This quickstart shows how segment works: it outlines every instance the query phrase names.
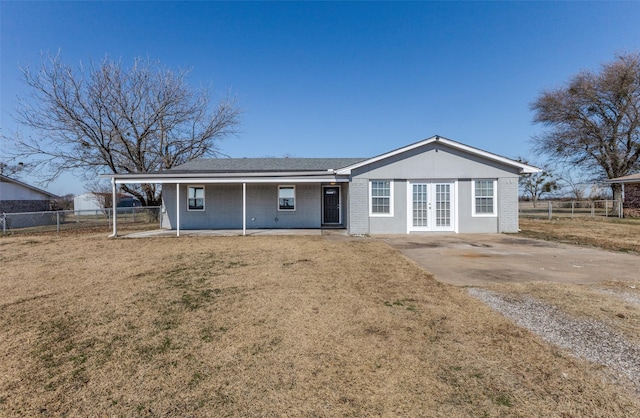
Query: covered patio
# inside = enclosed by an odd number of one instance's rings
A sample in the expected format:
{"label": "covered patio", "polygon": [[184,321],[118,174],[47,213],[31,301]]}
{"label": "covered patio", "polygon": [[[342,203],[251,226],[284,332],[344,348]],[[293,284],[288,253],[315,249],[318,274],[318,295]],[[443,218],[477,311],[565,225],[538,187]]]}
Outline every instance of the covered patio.
{"label": "covered patio", "polygon": [[[163,186],[163,227],[168,223],[167,229],[129,234],[128,237],[169,236],[186,236],[283,235],[320,235],[323,228],[345,230],[345,213],[348,178],[329,171],[301,171],[297,172],[221,173],[199,172],[170,172],[143,174],[120,174],[105,176],[111,178],[113,201],[117,202],[117,185],[153,183]],[[264,187],[270,187],[278,193],[285,188],[293,191],[292,199],[285,199],[287,205],[295,199],[295,206],[283,206],[282,199],[278,200],[280,206],[275,214],[276,201],[264,196]],[[186,189],[200,188],[203,194],[198,210],[188,207],[195,196],[187,195]],[[283,226],[256,222],[256,211],[265,217],[270,216]],[[116,211],[113,212],[111,237],[118,237],[118,223]],[[330,201],[334,206],[335,219],[326,220]],[[281,219],[297,216],[298,222],[286,222]],[[222,218],[228,222],[217,226],[214,221]],[[331,196],[327,193],[333,189],[338,192]],[[210,196],[204,196],[206,187]],[[214,194],[215,201],[208,203]],[[200,221],[194,223],[196,216]],[[236,220],[229,222],[230,217]]]}

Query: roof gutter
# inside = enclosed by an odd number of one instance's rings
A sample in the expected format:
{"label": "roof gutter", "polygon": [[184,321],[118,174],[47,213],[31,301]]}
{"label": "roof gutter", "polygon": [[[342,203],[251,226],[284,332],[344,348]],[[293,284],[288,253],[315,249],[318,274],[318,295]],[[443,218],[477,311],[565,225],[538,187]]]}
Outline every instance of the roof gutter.
{"label": "roof gutter", "polygon": [[116,184],[139,183],[172,184],[194,183],[207,184],[230,184],[253,183],[281,183],[285,182],[298,183],[319,183],[323,182],[338,183],[343,183],[349,181],[348,177],[338,176],[323,171],[322,175],[282,175],[258,176],[244,175],[240,176],[236,175],[190,175],[186,174],[169,176],[167,175],[147,175],[143,174],[137,175],[103,175],[102,178],[109,178]]}
{"label": "roof gutter", "polygon": [[617,178],[604,180],[604,183],[615,184],[623,184],[636,183],[640,183],[640,174],[635,174],[633,175],[625,176]]}
{"label": "roof gutter", "polygon": [[124,179],[136,180],[144,178],[161,179],[203,178],[245,178],[278,177],[318,177],[330,175],[336,175],[336,170],[328,170],[324,171],[307,171],[285,172],[200,172],[178,173],[170,173],[166,172],[160,173],[135,173],[113,174],[104,174],[99,177],[105,178]]}

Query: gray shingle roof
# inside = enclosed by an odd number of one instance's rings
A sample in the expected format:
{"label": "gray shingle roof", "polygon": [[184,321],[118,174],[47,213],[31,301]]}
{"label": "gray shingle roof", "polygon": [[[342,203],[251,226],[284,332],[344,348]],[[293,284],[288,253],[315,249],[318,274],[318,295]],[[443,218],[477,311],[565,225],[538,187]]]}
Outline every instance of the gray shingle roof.
{"label": "gray shingle roof", "polygon": [[182,164],[171,169],[165,172],[178,173],[205,172],[219,173],[226,172],[292,172],[315,171],[326,171],[330,169],[339,169],[356,163],[364,160],[367,158],[210,158],[208,159],[198,159]]}

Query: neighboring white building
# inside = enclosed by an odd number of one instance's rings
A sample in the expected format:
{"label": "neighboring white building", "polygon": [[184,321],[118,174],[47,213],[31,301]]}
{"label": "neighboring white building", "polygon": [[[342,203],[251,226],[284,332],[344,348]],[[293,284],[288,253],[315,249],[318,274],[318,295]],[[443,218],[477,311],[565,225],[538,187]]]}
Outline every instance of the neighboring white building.
{"label": "neighboring white building", "polygon": [[[105,213],[105,207],[110,208],[112,207],[111,202],[112,197],[110,193],[85,193],[74,197],[74,215],[96,215]],[[140,202],[132,196],[124,194],[120,194],[118,197],[118,202],[117,207],[136,207],[141,206]]]}
{"label": "neighboring white building", "polygon": [[84,193],[74,197],[74,215],[95,215],[103,213],[103,204],[99,202],[100,198],[93,193]]}

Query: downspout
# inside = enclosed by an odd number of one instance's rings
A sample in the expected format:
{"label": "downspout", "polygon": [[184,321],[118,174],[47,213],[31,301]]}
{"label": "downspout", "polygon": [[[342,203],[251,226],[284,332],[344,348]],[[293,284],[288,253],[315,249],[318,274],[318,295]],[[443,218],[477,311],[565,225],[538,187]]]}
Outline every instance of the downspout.
{"label": "downspout", "polygon": [[180,194],[179,189],[180,183],[176,183],[176,232],[177,230],[176,235],[178,238],[180,235]]}
{"label": "downspout", "polygon": [[623,218],[624,216],[624,207],[623,207],[625,200],[625,183],[622,183],[622,188],[621,199],[618,205],[619,210],[618,211],[618,216],[619,218]]}
{"label": "downspout", "polygon": [[247,235],[246,234],[246,183],[243,183],[243,212],[242,210],[243,216],[243,236]]}
{"label": "downspout", "polygon": [[112,185],[112,219],[113,229],[112,234],[108,237],[113,238],[117,237],[117,205],[116,188],[115,177],[112,177],[111,181]]}

